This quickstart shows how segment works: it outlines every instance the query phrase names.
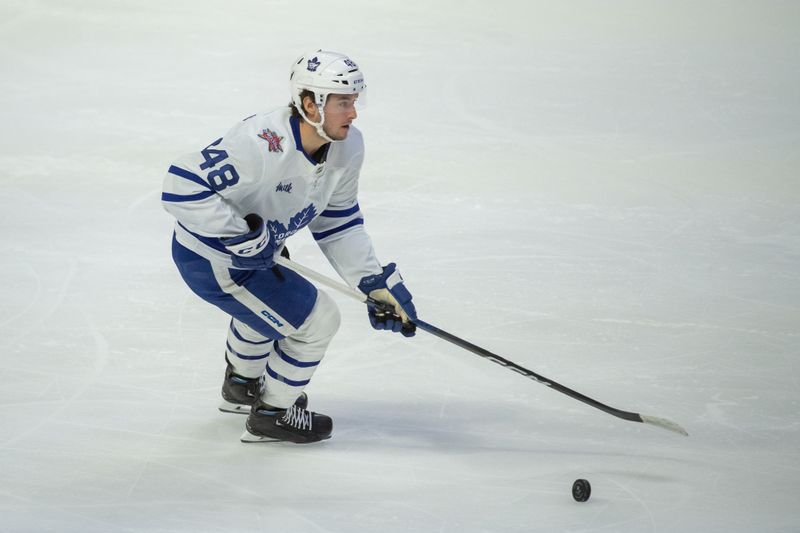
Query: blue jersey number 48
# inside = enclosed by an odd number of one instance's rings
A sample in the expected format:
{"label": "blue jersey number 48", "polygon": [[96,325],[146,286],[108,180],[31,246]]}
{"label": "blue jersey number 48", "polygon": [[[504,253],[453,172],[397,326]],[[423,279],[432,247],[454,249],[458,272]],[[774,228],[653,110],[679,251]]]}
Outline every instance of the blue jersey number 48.
{"label": "blue jersey number 48", "polygon": [[222,137],[200,151],[205,161],[199,165],[201,170],[216,169],[208,173],[207,180],[210,187],[215,191],[219,191],[236,184],[239,180],[238,173],[233,165],[229,164],[225,164],[217,168],[214,167],[229,157],[225,150],[211,148],[220,144]]}

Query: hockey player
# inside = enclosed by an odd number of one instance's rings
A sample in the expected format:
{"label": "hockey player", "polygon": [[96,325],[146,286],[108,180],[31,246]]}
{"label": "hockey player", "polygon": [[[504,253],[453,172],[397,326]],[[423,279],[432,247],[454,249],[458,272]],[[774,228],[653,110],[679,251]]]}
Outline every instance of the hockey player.
{"label": "hockey player", "polygon": [[306,409],[308,399],[302,389],[309,383],[340,323],[340,314],[332,299],[298,274],[275,263],[275,256],[287,253],[284,242],[307,225],[330,264],[348,284],[389,305],[393,313],[368,305],[368,315],[373,328],[415,335],[413,300],[393,262],[381,267],[365,229],[357,198],[358,181],[364,155],[362,135],[353,125],[365,87],[364,77],[357,64],[344,54],[319,50],[301,56],[292,66],[290,74],[291,105],[246,118],[203,149],[177,159],[165,176],[161,203],[176,219],[171,253],[182,277],[193,292],[231,316],[225,353],[227,364],[222,390],[222,411],[248,414],[243,442],[278,441],[310,443],[331,437],[332,418]]}

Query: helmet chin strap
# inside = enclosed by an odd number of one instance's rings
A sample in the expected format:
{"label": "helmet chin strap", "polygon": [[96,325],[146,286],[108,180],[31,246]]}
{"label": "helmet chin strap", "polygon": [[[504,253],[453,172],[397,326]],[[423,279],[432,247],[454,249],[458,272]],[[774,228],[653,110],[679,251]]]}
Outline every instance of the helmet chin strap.
{"label": "helmet chin strap", "polygon": [[323,128],[324,118],[324,111],[322,107],[318,106],[319,111],[320,115],[320,122],[315,122],[310,120],[302,108],[301,105],[298,110],[302,118],[309,124],[315,127],[317,134],[325,140],[329,142],[337,142],[337,141],[329,137],[325,132]]}

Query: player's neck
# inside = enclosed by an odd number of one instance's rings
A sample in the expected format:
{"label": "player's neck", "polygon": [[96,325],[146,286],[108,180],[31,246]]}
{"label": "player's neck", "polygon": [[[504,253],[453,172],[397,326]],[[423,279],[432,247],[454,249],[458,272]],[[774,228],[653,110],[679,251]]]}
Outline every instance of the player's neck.
{"label": "player's neck", "polygon": [[306,154],[314,154],[325,144],[329,142],[322,138],[317,132],[315,127],[301,120],[299,125],[300,129],[301,143]]}

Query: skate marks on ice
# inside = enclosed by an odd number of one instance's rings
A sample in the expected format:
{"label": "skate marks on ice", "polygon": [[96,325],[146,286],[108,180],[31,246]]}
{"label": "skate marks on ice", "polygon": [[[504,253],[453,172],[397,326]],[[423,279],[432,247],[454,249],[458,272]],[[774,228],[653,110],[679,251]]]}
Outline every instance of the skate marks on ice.
{"label": "skate marks on ice", "polygon": [[[90,317],[81,311],[71,318],[77,322],[75,327],[81,338],[90,342],[91,358],[81,357],[80,366],[81,372],[63,373],[59,371],[59,361],[71,352],[62,348],[63,344],[53,340],[53,330],[59,336],[73,327],[63,323],[65,313],[75,314],[74,310],[68,312],[65,304],[77,273],[77,264],[74,260],[64,261],[66,268],[59,272],[57,285],[53,288],[50,279],[44,280],[32,264],[25,263],[35,278],[35,289],[31,298],[27,284],[16,285],[13,292],[30,297],[27,304],[18,312],[4,320],[1,326],[3,332],[2,343],[5,352],[35,347],[34,352],[26,355],[26,364],[13,371],[23,378],[7,384],[4,388],[10,396],[2,404],[2,409],[17,409],[31,405],[44,406],[36,417],[29,417],[21,428],[6,424],[7,436],[0,445],[6,448],[26,439],[46,426],[57,425],[61,417],[75,400],[82,398],[99,379],[108,361],[108,342]],[[16,384],[25,385],[25,389],[13,393]],[[30,383],[36,383],[38,387],[31,389]],[[6,368],[7,373],[13,369]]]}

